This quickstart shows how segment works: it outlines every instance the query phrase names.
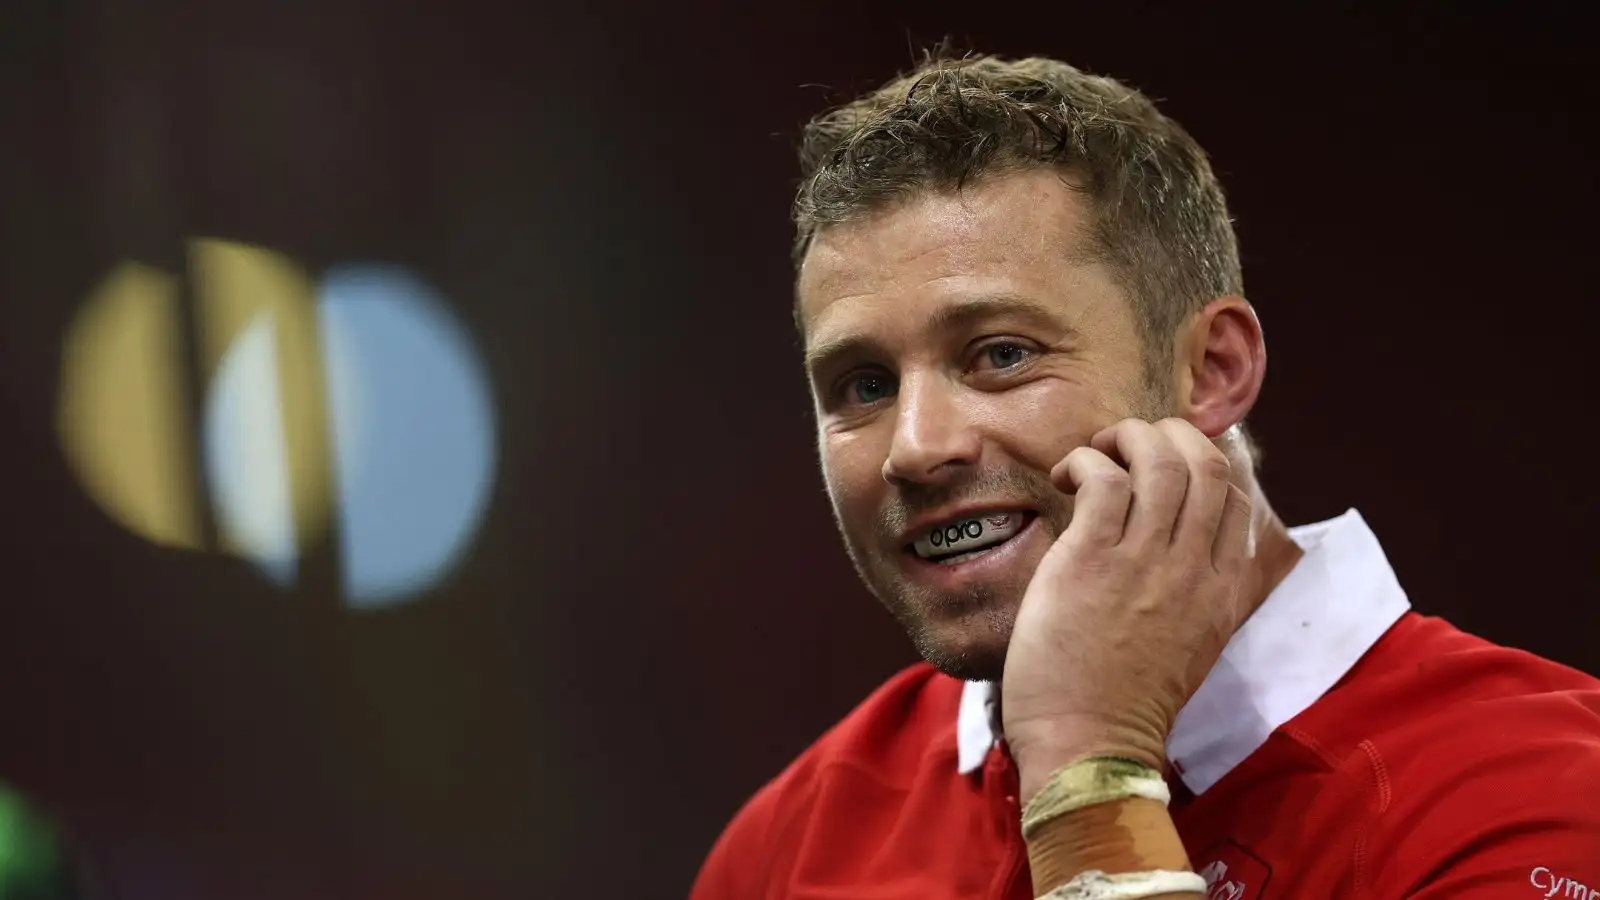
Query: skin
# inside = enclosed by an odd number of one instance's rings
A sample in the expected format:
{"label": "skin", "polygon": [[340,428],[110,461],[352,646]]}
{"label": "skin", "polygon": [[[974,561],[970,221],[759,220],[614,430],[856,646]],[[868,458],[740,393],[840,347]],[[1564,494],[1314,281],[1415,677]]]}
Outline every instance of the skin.
{"label": "skin", "polygon": [[[865,584],[904,625],[922,656],[954,678],[1001,681],[1005,736],[1021,772],[1025,798],[1059,765],[1091,755],[1115,754],[1165,767],[1165,739],[1177,712],[1211,668],[1227,639],[1293,565],[1300,553],[1262,495],[1236,428],[1253,406],[1265,373],[1265,348],[1257,317],[1243,297],[1216,297],[1172,334],[1173,364],[1164,383],[1150,386],[1142,376],[1145,353],[1128,298],[1110,271],[1085,251],[1092,202],[1058,170],[1043,168],[985,178],[956,193],[923,191],[864,218],[820,231],[801,266],[796,289],[824,477],[843,541]],[[987,558],[952,568],[920,560],[908,549],[911,541],[953,513],[1022,509],[1035,517],[1028,529]]]}

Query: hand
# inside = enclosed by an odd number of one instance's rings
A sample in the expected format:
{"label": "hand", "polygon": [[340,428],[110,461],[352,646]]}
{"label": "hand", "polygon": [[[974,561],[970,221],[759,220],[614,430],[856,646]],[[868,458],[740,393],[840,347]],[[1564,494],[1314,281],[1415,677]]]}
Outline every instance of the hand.
{"label": "hand", "polygon": [[1178,712],[1198,688],[1249,611],[1249,598],[1241,583],[1250,549],[1251,504],[1248,495],[1232,482],[1228,458],[1191,424],[1175,418],[1153,423],[1129,419],[1104,430],[1057,465],[1050,473],[1058,488],[1076,496],[1071,522],[1040,562],[1019,609],[1005,664],[1001,709],[1007,742],[1020,770],[1024,803],[1058,767],[1089,756],[1120,755],[1165,771],[1165,741]]}

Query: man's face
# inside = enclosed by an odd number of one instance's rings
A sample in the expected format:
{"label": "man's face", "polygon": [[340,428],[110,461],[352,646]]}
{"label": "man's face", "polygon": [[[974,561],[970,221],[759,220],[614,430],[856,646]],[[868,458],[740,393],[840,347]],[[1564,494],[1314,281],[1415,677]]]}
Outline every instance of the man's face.
{"label": "man's face", "polygon": [[1099,430],[1131,415],[1153,419],[1168,414],[1170,404],[1143,387],[1143,350],[1128,300],[1102,264],[1086,260],[1089,202],[1052,171],[1040,170],[986,179],[958,194],[922,192],[870,218],[825,229],[817,236],[800,269],[798,295],[825,482],[849,555],[869,588],[905,626],[922,656],[950,676],[974,680],[999,680],[1016,613],[1037,564],[1071,518],[1071,500],[1049,481],[1050,469]]}

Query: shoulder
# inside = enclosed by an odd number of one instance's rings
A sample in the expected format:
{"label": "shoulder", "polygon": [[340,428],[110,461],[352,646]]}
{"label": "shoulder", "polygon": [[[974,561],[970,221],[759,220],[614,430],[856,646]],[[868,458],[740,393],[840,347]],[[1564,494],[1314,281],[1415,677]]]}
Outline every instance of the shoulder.
{"label": "shoulder", "polygon": [[[1317,730],[1333,735],[1332,743],[1379,755],[1394,788],[1449,788],[1453,793],[1470,792],[1478,784],[1561,777],[1563,759],[1600,762],[1600,679],[1521,650],[1500,646],[1461,631],[1438,619],[1408,614],[1328,697]],[[1464,785],[1450,780],[1468,770],[1474,773],[1473,783]]]}
{"label": "shoulder", "polygon": [[1459,630],[1440,619],[1411,614],[1403,618],[1328,697],[1336,719],[1327,723],[1336,731],[1409,748],[1424,757],[1447,757],[1501,749],[1520,752],[1530,746],[1571,741],[1588,748],[1600,737],[1600,679],[1525,651],[1501,646]]}
{"label": "shoulder", "polygon": [[[1460,631],[1440,620],[1410,615],[1330,695],[1323,726],[1368,771],[1376,816],[1372,852],[1374,883],[1437,890],[1442,897],[1469,884],[1508,886],[1538,868],[1597,869],[1600,858],[1600,679],[1527,652],[1501,646]],[[1586,873],[1600,885],[1600,870]]]}
{"label": "shoulder", "polygon": [[834,772],[846,769],[852,777],[874,782],[891,792],[906,789],[916,772],[945,764],[952,773],[956,766],[955,724],[963,683],[940,673],[925,663],[917,663],[895,674],[819,738],[746,802],[723,832],[703,866],[692,896],[694,900],[761,895],[751,880],[784,866]]}
{"label": "shoulder", "polygon": [[1471,804],[1480,811],[1500,806],[1529,809],[1527,794],[1537,791],[1565,803],[1584,795],[1592,807],[1600,784],[1600,679],[1521,650],[1499,646],[1432,620],[1421,620],[1413,663],[1391,675],[1394,684],[1373,694],[1374,705],[1388,706],[1382,725],[1368,739],[1381,756],[1396,792],[1394,802],[1404,804],[1411,793],[1416,802]]}

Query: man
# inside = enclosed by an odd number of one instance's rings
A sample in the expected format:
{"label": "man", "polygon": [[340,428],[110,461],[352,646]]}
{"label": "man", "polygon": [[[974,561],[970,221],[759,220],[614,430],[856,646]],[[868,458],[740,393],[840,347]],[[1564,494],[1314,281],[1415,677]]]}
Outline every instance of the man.
{"label": "man", "polygon": [[797,314],[814,400],[823,473],[846,547],[865,583],[907,629],[925,661],[891,679],[746,804],[713,849],[693,890],[696,900],[771,898],[1455,898],[1600,897],[1600,681],[1549,661],[1495,646],[1412,611],[1375,538],[1357,513],[1291,530],[1274,515],[1254,476],[1254,449],[1243,427],[1266,375],[1263,331],[1246,299],[1225,198],[1199,146],[1136,91],[1052,60],[936,60],[807,126],[797,214]]}

